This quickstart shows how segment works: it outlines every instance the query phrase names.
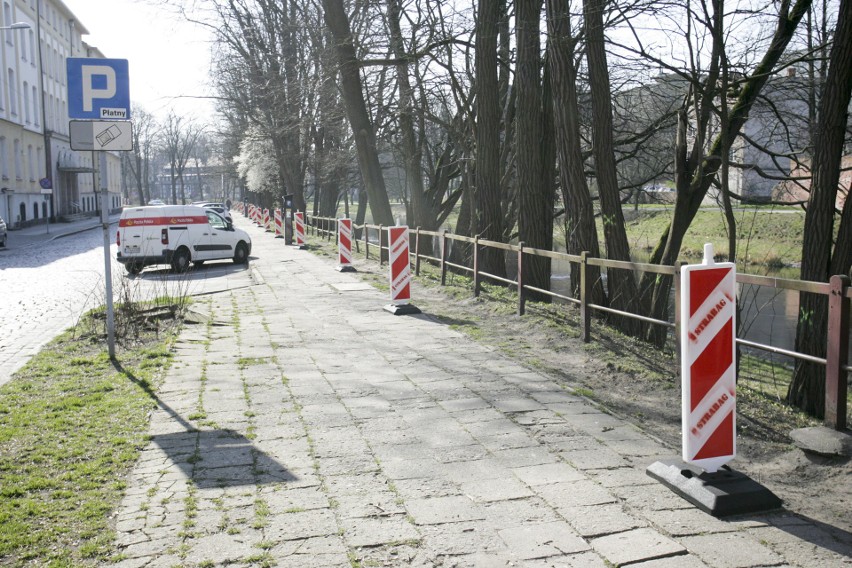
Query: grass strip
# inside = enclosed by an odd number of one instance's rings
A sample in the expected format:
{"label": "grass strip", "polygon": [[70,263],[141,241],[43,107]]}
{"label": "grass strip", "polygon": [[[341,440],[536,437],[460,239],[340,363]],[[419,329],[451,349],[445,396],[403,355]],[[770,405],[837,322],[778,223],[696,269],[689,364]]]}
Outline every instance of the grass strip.
{"label": "grass strip", "polygon": [[75,328],[52,341],[7,383],[0,388],[0,566],[88,566],[109,560],[114,553],[113,513],[121,500],[127,477],[145,443],[150,411],[155,407],[154,386],[170,363],[176,328],[165,333],[144,332],[135,337],[132,345],[121,345],[117,351],[117,365],[110,361],[98,319],[89,315]]}

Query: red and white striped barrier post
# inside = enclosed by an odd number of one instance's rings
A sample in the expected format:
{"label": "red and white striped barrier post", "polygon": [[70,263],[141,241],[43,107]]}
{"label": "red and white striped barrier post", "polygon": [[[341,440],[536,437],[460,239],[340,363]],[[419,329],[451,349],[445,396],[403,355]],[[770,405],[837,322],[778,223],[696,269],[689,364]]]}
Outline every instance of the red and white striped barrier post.
{"label": "red and white striped barrier post", "polygon": [[387,305],[384,309],[396,315],[405,315],[422,313],[420,309],[410,303],[411,293],[411,277],[409,243],[409,231],[407,226],[388,227],[389,271],[391,305]]}
{"label": "red and white striped barrier post", "polygon": [[674,491],[706,512],[718,517],[780,508],[782,501],[766,488],[726,465],[736,454],[736,266],[732,262],[715,263],[712,244],[705,244],[702,264],[681,267],[680,342],[681,346],[682,400],[682,460],[662,460],[651,465],[646,472],[670,487]]}
{"label": "red and white striped barrier post", "polygon": [[283,218],[281,209],[277,208],[274,211],[275,238],[284,238]]}
{"label": "red and white striped barrier post", "polygon": [[295,245],[299,248],[305,248],[305,232],[304,213],[300,211],[294,212],[295,241]]}
{"label": "red and white striped barrier post", "polygon": [[337,270],[341,272],[354,272],[355,268],[352,265],[352,254],[351,250],[352,242],[352,220],[347,218],[338,219],[338,263]]}
{"label": "red and white striped barrier post", "polygon": [[261,210],[259,206],[255,205],[253,208],[253,222],[258,226],[262,225],[261,224]]}
{"label": "red and white striped barrier post", "polygon": [[270,232],[272,229],[271,221],[270,212],[268,208],[264,208],[263,213],[262,226],[266,232]]}
{"label": "red and white striped barrier post", "polygon": [[735,320],[736,312],[736,269],[733,263],[714,263],[712,244],[705,246],[703,264],[682,267],[681,274],[682,294],[681,311],[682,433],[682,460],[695,464],[711,474],[736,456],[735,412],[736,408]]}

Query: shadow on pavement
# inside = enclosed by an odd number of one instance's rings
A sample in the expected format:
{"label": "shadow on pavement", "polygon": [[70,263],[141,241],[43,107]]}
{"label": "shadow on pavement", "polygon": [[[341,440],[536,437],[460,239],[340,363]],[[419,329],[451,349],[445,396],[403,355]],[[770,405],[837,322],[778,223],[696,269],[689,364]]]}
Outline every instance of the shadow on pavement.
{"label": "shadow on pavement", "polygon": [[113,361],[114,368],[140,387],[160,408],[167,412],[185,431],[152,436],[153,440],[198,488],[220,488],[294,481],[299,480],[281,464],[254,446],[250,440],[238,432],[228,429],[198,430],[188,421],[161,400],[146,381],[141,381],[117,361]]}
{"label": "shadow on pavement", "polygon": [[[843,557],[848,558],[852,544],[852,533],[842,529],[808,517],[794,512],[794,522],[771,523],[777,528],[805,542],[809,542],[815,546],[838,554]],[[785,521],[791,521],[790,516]]]}
{"label": "shadow on pavement", "polygon": [[196,486],[200,488],[221,488],[294,481],[298,479],[279,463],[255,447],[251,441],[236,431],[225,429],[199,431],[195,430],[153,436],[152,439]]}

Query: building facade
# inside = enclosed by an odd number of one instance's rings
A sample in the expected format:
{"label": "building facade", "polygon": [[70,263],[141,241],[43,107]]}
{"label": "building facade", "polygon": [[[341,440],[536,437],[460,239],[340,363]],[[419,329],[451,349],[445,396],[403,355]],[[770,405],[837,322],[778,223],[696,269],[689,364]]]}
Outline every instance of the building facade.
{"label": "building facade", "polygon": [[100,160],[101,190],[109,191],[110,210],[120,209],[120,159],[113,153],[75,152],[70,148],[66,67],[65,60],[69,57],[104,57],[98,50],[87,45],[82,38],[88,32],[61,0],[2,0],[0,39],[0,195],[0,214],[12,229],[56,220],[75,215],[95,215],[99,209],[98,194],[94,187],[92,159]]}

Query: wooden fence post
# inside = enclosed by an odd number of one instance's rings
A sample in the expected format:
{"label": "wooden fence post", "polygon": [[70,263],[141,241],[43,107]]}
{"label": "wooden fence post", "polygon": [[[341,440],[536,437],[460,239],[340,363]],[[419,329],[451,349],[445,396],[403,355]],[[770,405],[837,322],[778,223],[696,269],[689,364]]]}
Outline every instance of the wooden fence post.
{"label": "wooden fence post", "polygon": [[441,276],[440,280],[441,286],[444,286],[446,282],[447,265],[448,243],[447,230],[444,230],[442,234],[441,245],[441,260],[440,262]]}
{"label": "wooden fence post", "polygon": [[418,226],[415,233],[415,244],[414,248],[415,258],[415,275],[418,276],[420,275],[420,227]]}
{"label": "wooden fence post", "polygon": [[473,267],[474,289],[474,296],[478,298],[480,291],[479,261],[479,236],[477,235],[474,239]]}
{"label": "wooden fence post", "polygon": [[385,259],[385,253],[383,245],[384,233],[384,229],[383,225],[379,225],[379,264],[381,268]]}
{"label": "wooden fence post", "polygon": [[586,343],[590,341],[590,310],[588,306],[589,294],[589,285],[587,273],[587,259],[589,254],[588,250],[581,253],[580,270],[580,307],[581,335],[582,341]]}
{"label": "wooden fence post", "polygon": [[678,362],[680,362],[681,344],[681,328],[682,324],[681,317],[681,269],[684,264],[682,261],[675,261],[675,270],[673,286],[674,286],[674,312],[675,334],[675,349],[677,354]]}
{"label": "wooden fence post", "polygon": [[523,260],[523,255],[524,243],[519,241],[519,247],[517,261],[517,276],[518,298],[518,315],[525,315],[525,300],[523,278],[524,273],[523,270],[524,265]]}
{"label": "wooden fence post", "polygon": [[846,372],[842,368],[848,364],[849,356],[848,341],[849,343],[850,303],[844,296],[846,289],[851,281],[846,275],[834,275],[830,279],[827,338],[825,392],[825,415],[824,424],[828,427],[841,431],[846,428],[847,400],[848,389]]}

